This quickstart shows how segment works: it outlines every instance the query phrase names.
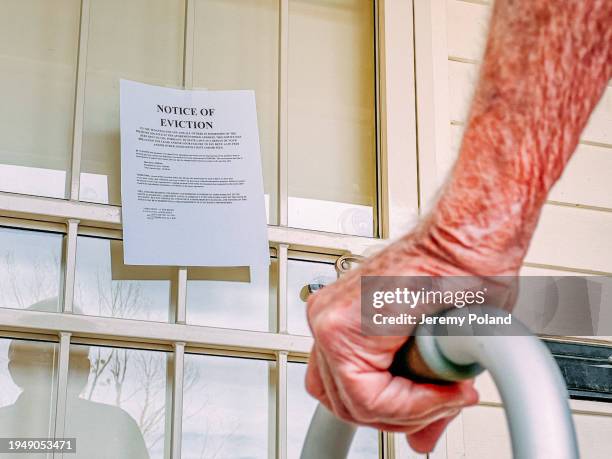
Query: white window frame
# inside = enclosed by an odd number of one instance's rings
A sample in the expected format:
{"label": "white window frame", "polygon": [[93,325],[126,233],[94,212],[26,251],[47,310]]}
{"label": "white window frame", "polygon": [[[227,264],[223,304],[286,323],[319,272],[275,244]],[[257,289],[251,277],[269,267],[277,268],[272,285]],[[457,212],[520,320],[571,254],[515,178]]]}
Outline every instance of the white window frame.
{"label": "white window frame", "polygon": [[[278,226],[268,225],[268,235],[271,247],[275,249],[278,262],[277,306],[274,333],[216,328],[185,324],[187,268],[178,267],[172,303],[172,324],[72,314],[76,260],[77,235],[84,234],[113,238],[121,238],[121,207],[79,201],[87,52],[91,0],[82,0],[77,62],[71,169],[67,176],[69,199],[58,199],[0,192],[0,225],[65,233],[62,285],[62,313],[53,313],[0,308],[0,332],[2,336],[59,341],[59,363],[58,394],[65,394],[70,343],[83,343],[165,350],[173,354],[170,413],[173,429],[166,433],[166,456],[180,458],[182,406],[183,357],[185,352],[208,353],[268,359],[276,362],[276,380],[272,383],[274,392],[273,443],[270,456],[285,459],[287,450],[286,427],[287,380],[287,361],[306,362],[312,343],[311,337],[287,334],[287,262],[289,250],[308,252],[311,257],[325,259],[346,255],[368,256],[410,229],[417,220],[419,209],[417,160],[412,0],[379,0],[375,2],[376,56],[377,65],[378,185],[378,227],[381,238],[370,238],[291,228],[287,226],[288,185],[287,117],[288,17],[289,0],[279,0],[279,129]],[[183,83],[186,88],[192,88],[190,52],[193,46],[194,0],[186,0]],[[390,433],[382,437],[380,457],[395,458],[395,440]],[[57,402],[57,427],[65,424],[65,398],[60,395]]]}

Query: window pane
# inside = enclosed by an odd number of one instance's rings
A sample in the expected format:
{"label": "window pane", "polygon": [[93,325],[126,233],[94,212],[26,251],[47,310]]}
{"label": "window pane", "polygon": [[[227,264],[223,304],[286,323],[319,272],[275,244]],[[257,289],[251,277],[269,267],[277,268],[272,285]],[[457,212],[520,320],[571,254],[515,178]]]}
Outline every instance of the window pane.
{"label": "window pane", "polygon": [[21,0],[2,3],[2,13],[0,17],[0,119],[0,190],[12,192],[64,198],[66,186],[66,174],[71,156],[75,84],[75,74],[78,40],[80,0],[59,0],[52,2],[40,0]]}
{"label": "window pane", "polygon": [[123,264],[123,245],[122,241],[80,236],[77,239],[77,255],[75,279],[75,312],[88,315],[126,318],[166,322],[169,318],[171,286],[171,279],[175,276],[176,268],[151,266],[127,266]]}
{"label": "window pane", "polygon": [[[18,340],[0,339],[0,385],[2,389],[0,393],[0,432],[3,437],[50,437],[52,432],[53,409],[55,405],[58,357],[58,345],[55,343]],[[18,454],[22,458],[46,458],[45,454]]]}
{"label": "window pane", "polygon": [[260,139],[264,185],[269,223],[276,224],[278,127],[278,66],[279,0],[195,0],[194,50],[193,57],[193,83],[195,88],[218,89],[251,89],[255,91]]}
{"label": "window pane", "polygon": [[374,211],[376,199],[375,75],[373,2],[369,0],[289,0],[289,196],[289,226],[365,236],[374,236]]}
{"label": "window pane", "polygon": [[273,380],[274,362],[187,354],[185,358],[185,377],[182,446],[182,459],[216,458],[220,459],[239,458],[269,458],[269,431],[274,432],[269,424],[270,401],[274,396],[268,384]]}
{"label": "window pane", "polygon": [[41,310],[49,312],[55,312],[59,310],[60,283],[60,272],[63,238],[63,234],[0,227],[0,306],[9,308]]}
{"label": "window pane", "polygon": [[[318,402],[308,394],[304,387],[304,380],[306,372],[306,364],[289,363],[287,373],[287,421],[288,459],[298,459],[300,454],[310,421]],[[375,429],[361,427],[357,430],[348,457],[350,459],[375,459],[379,457],[378,450],[378,433]]]}
{"label": "window pane", "polygon": [[102,203],[120,204],[119,78],[123,78],[153,84],[178,87],[182,85],[182,78],[185,0],[91,0],[85,95],[85,105],[80,200]]}
{"label": "window pane", "polygon": [[308,288],[309,285],[326,285],[335,281],[337,277],[337,273],[333,264],[293,260],[289,259],[288,262],[287,280],[288,284],[287,315],[287,322],[288,332],[294,334],[310,336],[311,334],[307,321],[306,312],[306,301],[309,293]]}
{"label": "window pane", "polygon": [[167,354],[163,352],[79,345],[72,345],[70,350],[65,437],[77,437],[77,453],[79,458],[128,458],[133,459],[164,458],[164,432],[166,417]]}
{"label": "window pane", "polygon": [[272,322],[273,313],[276,309],[276,296],[278,264],[276,259],[272,257],[269,271],[254,270],[250,276],[248,267],[212,268],[189,268],[188,273],[187,294],[187,324],[251,330],[268,331],[273,329]]}

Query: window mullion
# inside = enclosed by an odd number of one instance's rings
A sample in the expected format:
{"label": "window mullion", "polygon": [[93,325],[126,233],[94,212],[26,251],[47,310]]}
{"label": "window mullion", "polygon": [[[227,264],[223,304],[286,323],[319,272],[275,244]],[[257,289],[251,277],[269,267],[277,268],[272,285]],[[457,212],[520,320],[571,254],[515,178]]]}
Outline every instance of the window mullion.
{"label": "window mullion", "polygon": [[[55,415],[52,436],[54,438],[63,438],[65,426],[68,379],[70,346],[70,340],[71,334],[67,332],[60,332],[58,367],[57,392]],[[53,457],[62,457],[62,453],[54,453]]]}
{"label": "window mullion", "polygon": [[176,309],[175,322],[181,324],[186,324],[186,306],[187,288],[187,284],[188,272],[186,267],[179,267],[178,270],[178,280],[176,304]]}
{"label": "window mullion", "polygon": [[182,425],[183,409],[184,364],[184,358],[185,342],[176,342],[174,345],[174,355],[173,378],[172,391],[173,389],[172,400],[171,446],[171,459],[179,459],[181,455]]}
{"label": "window mullion", "polygon": [[184,41],[183,64],[183,85],[185,89],[193,89],[193,63],[195,24],[195,0],[185,0]]}
{"label": "window mullion", "polygon": [[71,169],[69,179],[70,187],[69,198],[72,200],[78,200],[80,191],[80,176],[84,122],[85,85],[86,81],[87,58],[89,29],[90,0],[82,0],[81,7],[79,34],[79,44],[77,60],[76,81],[76,85],[74,107],[73,132],[72,153]]}
{"label": "window mullion", "polygon": [[277,365],[276,404],[276,459],[286,459],[287,455],[287,355],[286,351],[278,352]]}
{"label": "window mullion", "polygon": [[303,355],[308,353],[312,346],[312,338],[304,336],[291,335],[235,329],[228,329],[206,326],[180,325],[169,323],[122,319],[99,316],[95,317],[76,314],[60,314],[48,312],[0,308],[0,329],[13,330],[28,333],[54,334],[67,330],[79,337],[98,338],[156,344],[169,345],[174,342],[188,342],[191,346],[202,348],[230,349],[251,352],[272,354],[275,350],[283,350],[295,355]]}
{"label": "window mullion", "polygon": [[278,274],[277,297],[277,333],[287,333],[287,300],[288,296],[287,287],[287,283],[288,247],[290,247],[286,244],[279,244],[278,257]]}
{"label": "window mullion", "polygon": [[280,13],[279,22],[279,99],[278,122],[279,130],[278,135],[279,139],[278,194],[278,208],[279,226],[288,226],[288,68],[289,64],[288,59],[289,31],[289,0],[279,0],[279,9]]}
{"label": "window mullion", "polygon": [[[103,230],[111,228],[117,230],[121,229],[121,208],[113,205],[97,204],[0,192],[0,216],[12,218],[25,218],[51,222],[64,222],[69,218],[79,219],[82,225]],[[390,241],[360,236],[356,236],[334,233],[268,225],[268,238],[271,243],[281,243],[315,252],[340,254],[349,253],[356,255],[366,255],[382,248]],[[572,271],[585,272],[578,269],[572,268]],[[601,273],[590,270],[589,273]]]}
{"label": "window mullion", "polygon": [[73,219],[69,219],[67,223],[67,228],[64,277],[62,311],[66,313],[73,313],[75,276],[76,266],[77,237],[79,220]]}
{"label": "window mullion", "polygon": [[[396,441],[396,437],[399,437],[390,432],[379,432],[379,457],[383,459],[400,459],[395,452],[394,442]],[[400,435],[402,441],[406,441],[404,436]]]}
{"label": "window mullion", "polygon": [[[379,135],[380,148],[379,153],[379,200],[380,212],[379,233],[381,237],[394,239],[403,235],[415,225],[418,219],[419,207],[419,193],[424,194],[422,177],[418,176],[418,171],[423,169],[423,162],[434,148],[423,143],[424,138],[429,139],[429,133],[422,129],[419,122],[419,151],[426,152],[425,156],[418,157],[417,145],[416,98],[414,51],[413,47],[408,45],[414,43],[413,16],[413,0],[407,0],[402,2],[382,1],[378,2],[377,29],[377,64],[379,69],[378,108],[380,114]],[[421,5],[430,3],[420,1],[416,3]]]}

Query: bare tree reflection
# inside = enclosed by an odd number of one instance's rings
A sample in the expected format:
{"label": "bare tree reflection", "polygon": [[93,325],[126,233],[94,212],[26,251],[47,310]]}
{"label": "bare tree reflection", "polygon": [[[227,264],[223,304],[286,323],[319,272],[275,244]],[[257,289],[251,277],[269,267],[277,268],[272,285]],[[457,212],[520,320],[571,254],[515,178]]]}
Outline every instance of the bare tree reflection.
{"label": "bare tree reflection", "polygon": [[[166,356],[160,353],[108,347],[94,347],[71,345],[65,436],[77,437],[77,458],[148,458],[150,454],[161,456],[165,428],[167,380]],[[21,392],[16,399],[7,394],[8,405],[0,408],[0,436],[47,437],[52,436],[55,411],[58,345],[45,342],[14,340],[8,346],[8,375]],[[59,260],[52,256],[18,261],[13,253],[9,250],[0,254],[0,307],[11,307],[50,312],[58,312]],[[75,304],[88,304],[87,313],[126,318],[142,317],[148,309],[150,301],[144,284],[137,280],[113,280],[109,270],[97,268],[93,274],[93,282],[76,283]],[[209,411],[203,417],[206,421],[198,426],[197,444],[191,453],[199,457],[219,457],[238,429],[239,422],[227,419],[224,412],[213,422]],[[184,378],[184,395],[198,391],[184,419],[199,418],[209,407],[207,388],[201,387],[200,369],[194,366],[186,366]],[[223,435],[215,435],[220,420],[226,424]],[[18,454],[17,459],[46,456]]]}
{"label": "bare tree reflection", "polygon": [[[15,249],[7,248],[0,256],[0,305],[4,307],[12,307],[22,309],[57,295],[59,290],[59,271],[60,261],[56,254],[50,253],[42,254],[38,257],[29,259],[26,268],[16,260]],[[57,297],[55,299],[52,310],[57,312]]]}

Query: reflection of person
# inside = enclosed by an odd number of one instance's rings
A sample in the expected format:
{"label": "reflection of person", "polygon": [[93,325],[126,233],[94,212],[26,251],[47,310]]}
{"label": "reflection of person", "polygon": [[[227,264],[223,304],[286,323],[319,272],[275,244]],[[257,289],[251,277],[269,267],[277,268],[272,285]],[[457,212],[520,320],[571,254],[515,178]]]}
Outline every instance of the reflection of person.
{"label": "reflection of person", "polygon": [[[69,371],[66,408],[66,424],[64,438],[76,438],[76,453],[69,457],[92,459],[122,458],[131,459],[144,459],[149,457],[143,438],[138,426],[131,416],[121,408],[83,399],[79,397],[87,383],[90,370],[89,350],[88,346],[76,346],[71,349],[69,360]],[[22,391],[14,404],[0,408],[0,437],[50,437],[50,426],[53,421],[52,393],[54,389],[57,360],[57,345],[45,342],[14,340],[10,342],[8,354],[10,375],[14,382]],[[55,310],[56,301],[46,300],[33,305],[29,309],[50,311]],[[22,459],[28,456],[23,454],[15,454],[16,459]]]}
{"label": "reflection of person", "polygon": [[477,394],[471,382],[439,387],[392,376],[389,370],[394,354],[405,341],[407,337],[364,336],[360,330],[360,276],[468,275],[473,276],[516,275],[521,266],[548,192],[559,177],[577,145],[581,133],[612,75],[612,0],[496,0],[480,76],[457,162],[435,206],[416,229],[334,284],[309,297],[308,317],[315,341],[306,378],[306,389],[343,420],[407,434],[411,447],[420,452],[430,451],[448,423],[462,407],[477,403]]}

